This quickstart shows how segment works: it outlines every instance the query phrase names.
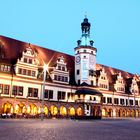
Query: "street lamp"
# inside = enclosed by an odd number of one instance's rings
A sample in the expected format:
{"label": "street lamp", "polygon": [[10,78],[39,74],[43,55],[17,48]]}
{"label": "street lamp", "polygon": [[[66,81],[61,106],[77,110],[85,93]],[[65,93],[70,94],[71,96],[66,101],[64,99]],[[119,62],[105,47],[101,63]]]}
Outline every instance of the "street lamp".
{"label": "street lamp", "polygon": [[48,69],[48,65],[44,64],[43,69],[43,84],[42,97],[42,104],[41,117],[42,122],[44,118],[44,98],[45,86],[46,76],[46,72]]}

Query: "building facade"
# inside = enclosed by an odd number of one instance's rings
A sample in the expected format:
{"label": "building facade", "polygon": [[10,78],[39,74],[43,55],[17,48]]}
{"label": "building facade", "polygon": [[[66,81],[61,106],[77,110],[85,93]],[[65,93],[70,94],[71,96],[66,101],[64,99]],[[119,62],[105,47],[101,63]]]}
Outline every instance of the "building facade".
{"label": "building facade", "polygon": [[[97,50],[94,46],[94,41],[90,37],[90,28],[91,26],[86,16],[84,20],[81,25],[82,34],[80,40],[77,41],[77,47],[74,48],[75,52],[74,56],[52,50],[28,43],[9,38],[4,36],[0,36],[0,114],[14,114],[18,116],[26,115],[31,116],[40,115],[42,108],[46,117],[54,116],[57,117],[82,116],[105,117],[140,117],[140,79],[138,75],[129,73],[122,70],[117,69],[96,63],[96,58]],[[44,104],[42,107],[42,99],[44,99]],[[45,65],[47,65],[47,69],[45,70]]]}

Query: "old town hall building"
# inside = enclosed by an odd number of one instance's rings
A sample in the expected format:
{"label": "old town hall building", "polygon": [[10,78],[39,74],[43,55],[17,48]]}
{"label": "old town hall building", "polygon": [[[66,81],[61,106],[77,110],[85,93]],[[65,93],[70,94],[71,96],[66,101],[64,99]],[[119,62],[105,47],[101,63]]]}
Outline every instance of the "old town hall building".
{"label": "old town hall building", "polygon": [[[129,73],[128,72],[110,67],[96,63],[97,48],[94,47],[94,41],[90,37],[90,28],[91,26],[86,16],[84,20],[81,25],[82,34],[80,40],[77,41],[77,46],[74,48],[75,52],[74,56],[52,50],[28,43],[9,38],[4,36],[0,36],[0,114],[14,114],[18,116],[26,115],[31,116],[39,115],[42,111],[42,107],[45,117],[53,116],[58,117],[82,116],[105,117],[140,117],[140,79],[138,75]],[[42,105],[42,100],[45,102]]]}

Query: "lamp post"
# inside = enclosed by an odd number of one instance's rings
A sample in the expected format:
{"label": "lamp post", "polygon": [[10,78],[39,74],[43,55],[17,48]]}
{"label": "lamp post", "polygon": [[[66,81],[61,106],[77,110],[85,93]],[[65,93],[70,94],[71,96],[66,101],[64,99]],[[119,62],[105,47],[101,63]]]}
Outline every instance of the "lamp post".
{"label": "lamp post", "polygon": [[46,76],[46,72],[48,68],[48,65],[45,64],[43,67],[43,84],[42,97],[42,104],[41,117],[42,122],[44,118],[44,98],[45,86]]}

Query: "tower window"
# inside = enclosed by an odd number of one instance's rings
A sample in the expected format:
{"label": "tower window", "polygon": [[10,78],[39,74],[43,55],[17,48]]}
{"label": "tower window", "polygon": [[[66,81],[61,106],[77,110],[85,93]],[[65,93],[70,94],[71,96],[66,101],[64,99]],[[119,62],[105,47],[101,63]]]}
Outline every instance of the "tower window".
{"label": "tower window", "polygon": [[91,54],[93,54],[93,51],[91,51]]}
{"label": "tower window", "polygon": [[79,54],[79,51],[77,51],[77,54]]}
{"label": "tower window", "polygon": [[91,84],[93,87],[93,80],[91,80]]}
{"label": "tower window", "polygon": [[80,85],[80,80],[78,80],[78,85]]}
{"label": "tower window", "polygon": [[80,70],[78,68],[77,73],[78,76],[80,74]]}
{"label": "tower window", "polygon": [[86,56],[83,57],[86,58]]}
{"label": "tower window", "polygon": [[86,50],[83,51],[86,52]]}

